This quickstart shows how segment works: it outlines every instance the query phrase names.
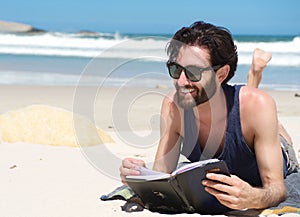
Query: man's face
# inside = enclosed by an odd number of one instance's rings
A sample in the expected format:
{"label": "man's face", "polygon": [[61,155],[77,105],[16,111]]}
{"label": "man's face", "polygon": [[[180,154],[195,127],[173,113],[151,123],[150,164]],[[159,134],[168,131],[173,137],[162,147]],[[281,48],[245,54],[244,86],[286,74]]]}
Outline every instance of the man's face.
{"label": "man's face", "polygon": [[[201,81],[195,82],[190,81],[186,76],[184,72],[182,72],[179,78],[174,80],[174,84],[177,90],[176,95],[179,106],[185,109],[194,107],[206,102],[216,93],[217,83],[214,71],[212,70],[208,70],[203,72],[202,73]],[[178,56],[176,60],[177,63],[184,67],[189,66],[195,66],[199,67],[204,68],[211,66],[209,60],[210,58],[208,50],[201,48],[193,46],[184,46],[180,48]]]}

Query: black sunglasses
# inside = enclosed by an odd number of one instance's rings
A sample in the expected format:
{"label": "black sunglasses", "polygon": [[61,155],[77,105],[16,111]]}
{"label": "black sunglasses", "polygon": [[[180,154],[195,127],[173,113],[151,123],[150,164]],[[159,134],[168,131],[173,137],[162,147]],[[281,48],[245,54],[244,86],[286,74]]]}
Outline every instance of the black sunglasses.
{"label": "black sunglasses", "polygon": [[169,73],[169,74],[172,78],[177,79],[179,78],[183,70],[187,79],[193,82],[197,82],[201,80],[201,78],[203,71],[213,70],[215,71],[221,68],[221,65],[214,66],[203,68],[195,66],[190,66],[184,67],[175,62],[169,61],[166,63]]}

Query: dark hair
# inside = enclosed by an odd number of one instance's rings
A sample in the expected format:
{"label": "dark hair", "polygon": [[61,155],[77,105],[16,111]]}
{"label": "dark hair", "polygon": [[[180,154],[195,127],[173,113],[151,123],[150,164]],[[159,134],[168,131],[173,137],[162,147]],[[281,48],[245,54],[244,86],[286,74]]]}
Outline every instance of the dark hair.
{"label": "dark hair", "polygon": [[222,66],[227,64],[230,66],[230,70],[228,76],[222,83],[226,83],[233,77],[236,70],[238,57],[237,53],[237,49],[230,32],[226,28],[222,27],[218,27],[208,23],[201,21],[193,23],[190,27],[184,27],[175,33],[167,48],[167,53],[171,61],[176,61],[180,48],[185,45],[203,47],[207,48],[209,50],[211,59],[210,60],[212,66],[220,65]]}

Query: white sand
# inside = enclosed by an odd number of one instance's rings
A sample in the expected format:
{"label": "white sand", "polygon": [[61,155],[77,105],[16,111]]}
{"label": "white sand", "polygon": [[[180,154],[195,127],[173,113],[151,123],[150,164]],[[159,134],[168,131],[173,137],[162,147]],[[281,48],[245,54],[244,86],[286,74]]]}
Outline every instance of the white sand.
{"label": "white sand", "polygon": [[[90,155],[86,156],[87,150],[83,151],[79,148],[69,147],[59,147],[43,145],[22,143],[8,144],[0,144],[0,216],[9,217],[86,217],[113,216],[170,216],[150,212],[146,209],[141,213],[126,213],[119,208],[124,204],[124,201],[109,201],[103,202],[99,200],[100,196],[109,192],[121,185],[120,181],[116,178],[109,177],[98,170],[99,164],[108,165],[112,163],[105,159],[110,156],[99,153],[99,162],[91,162]],[[70,87],[21,87],[3,86],[0,95],[0,113],[32,104],[40,103],[57,106],[68,109],[72,109],[72,98],[74,89]],[[281,121],[290,133],[294,141],[294,147],[297,152],[300,148],[300,98],[293,97],[291,92],[271,92],[279,105],[279,116]],[[99,118],[97,122],[101,128],[109,132],[116,140],[118,144],[99,145],[99,147],[91,147],[97,150],[106,147],[120,160],[124,156],[135,155],[149,162],[154,158],[155,146],[143,149],[125,146],[109,126],[111,123],[104,110],[104,116]],[[135,111],[135,124],[141,131],[148,129],[142,124],[153,111],[158,112],[160,104],[147,99]],[[107,173],[118,174],[118,168],[112,165],[112,170]],[[181,214],[177,216],[200,216],[197,214]]]}
{"label": "white sand", "polygon": [[[39,216],[48,217],[88,217],[111,216],[141,216],[141,213],[127,213],[121,210],[120,206],[124,205],[124,201],[111,201],[103,202],[99,200],[100,195],[107,193],[120,185],[119,181],[104,175],[91,165],[83,155],[79,148],[59,147],[40,145],[19,143],[17,144],[0,144],[0,195],[0,216],[13,217],[25,216],[34,217]],[[162,216],[161,214],[148,212],[148,210],[144,210],[142,215],[151,216]],[[197,214],[188,216],[199,216]],[[178,216],[184,216],[184,214]]]}

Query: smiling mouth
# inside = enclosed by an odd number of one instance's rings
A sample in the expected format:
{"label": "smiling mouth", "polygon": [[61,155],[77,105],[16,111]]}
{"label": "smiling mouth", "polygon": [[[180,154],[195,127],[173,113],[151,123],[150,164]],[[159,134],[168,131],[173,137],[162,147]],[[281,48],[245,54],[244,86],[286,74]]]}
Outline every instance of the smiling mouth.
{"label": "smiling mouth", "polygon": [[188,94],[193,92],[196,90],[193,88],[188,88],[182,87],[178,90],[180,90],[180,93],[184,94]]}

